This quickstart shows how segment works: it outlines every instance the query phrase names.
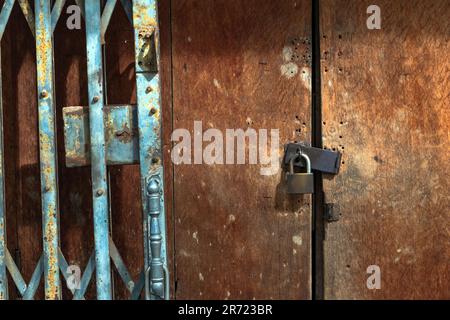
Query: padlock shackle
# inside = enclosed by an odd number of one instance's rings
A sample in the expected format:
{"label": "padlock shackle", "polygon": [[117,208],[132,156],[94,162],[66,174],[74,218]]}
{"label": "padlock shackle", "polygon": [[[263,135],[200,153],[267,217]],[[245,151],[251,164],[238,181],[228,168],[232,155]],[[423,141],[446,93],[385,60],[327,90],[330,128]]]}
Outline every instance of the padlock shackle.
{"label": "padlock shackle", "polygon": [[294,172],[294,161],[298,159],[298,158],[302,158],[304,159],[306,163],[306,167],[307,173],[311,173],[312,172],[311,167],[311,161],[308,155],[305,154],[300,151],[299,151],[296,156],[293,156],[290,161],[289,164],[289,169],[291,174],[295,173]]}

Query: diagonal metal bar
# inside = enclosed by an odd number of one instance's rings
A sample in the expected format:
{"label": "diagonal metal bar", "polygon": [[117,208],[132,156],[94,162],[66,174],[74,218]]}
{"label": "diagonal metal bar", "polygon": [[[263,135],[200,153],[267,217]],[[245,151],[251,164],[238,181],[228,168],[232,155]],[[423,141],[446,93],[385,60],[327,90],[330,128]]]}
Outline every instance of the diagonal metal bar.
{"label": "diagonal metal bar", "polygon": [[8,23],[11,12],[14,5],[14,1],[16,0],[6,0],[3,5],[0,14],[0,40],[1,40],[5,29],[7,24]]}
{"label": "diagonal metal bar", "polygon": [[59,273],[59,261],[58,257],[59,237],[59,211],[58,200],[57,167],[54,93],[53,89],[54,85],[53,72],[53,46],[50,2],[47,0],[35,0],[34,4],[36,20],[36,52],[37,74],[38,102],[39,141],[40,151],[40,166],[43,232],[44,277],[45,291],[45,299],[51,300],[60,299],[61,295],[61,287]]}
{"label": "diagonal metal bar", "polygon": [[88,287],[93,274],[95,269],[95,255],[94,251],[90,257],[90,258],[83,274],[80,281],[80,289],[76,290],[75,289],[74,300],[84,300],[84,296]]}
{"label": "diagonal metal bar", "polygon": [[133,24],[132,0],[120,0],[123,8],[131,24],[132,22]]}
{"label": "diagonal metal bar", "polygon": [[29,26],[31,33],[32,31],[33,36],[35,36],[35,20],[34,16],[33,11],[28,1],[29,0],[17,0],[24,15]]}
{"label": "diagonal metal bar", "polygon": [[[111,237],[109,238],[110,244],[110,256],[120,275],[130,293],[130,300],[138,300],[143,289],[145,278],[145,273],[143,270],[139,275],[138,280],[134,282],[120,254]],[[74,296],[73,300],[85,300],[84,296],[93,274],[95,267],[95,256],[93,252],[90,258],[80,281],[80,288],[75,290],[71,290]],[[67,272],[69,266],[60,248],[59,249],[59,256],[61,272],[67,283],[71,274]],[[26,285],[19,272],[18,274],[23,284],[23,292],[26,288]]]}
{"label": "diagonal metal bar", "polygon": [[102,43],[103,45],[105,41],[104,38],[108,27],[117,2],[117,0],[108,0],[103,10],[103,12],[101,18],[101,37]]}
{"label": "diagonal metal bar", "polygon": [[101,40],[101,24],[100,1],[89,1],[85,3],[85,15],[90,19],[85,19],[86,25],[86,42],[87,46],[88,74],[89,115],[90,123],[91,155],[92,164],[91,169],[93,198],[94,228],[97,298],[100,300],[112,300],[111,275],[111,271],[109,251],[109,213],[108,192],[106,158],[105,141],[105,129],[103,113],[104,102],[103,91],[102,53]]}
{"label": "diagonal metal bar", "polygon": [[109,239],[110,251],[110,255],[112,260],[118,271],[120,276],[125,284],[128,290],[132,293],[135,284],[120,254],[111,237]]}
{"label": "diagonal metal bar", "polygon": [[41,256],[34,271],[29,284],[26,290],[23,295],[23,299],[26,300],[33,300],[36,292],[39,286],[40,281],[43,273],[44,265],[44,258],[42,254]]}
{"label": "diagonal metal bar", "polygon": [[[69,266],[61,250],[61,248],[58,248],[58,253],[60,266],[60,270],[67,284],[70,279],[71,274],[67,271],[69,267]],[[68,288],[72,293],[73,295],[75,292],[75,290],[70,288]]]}
{"label": "diagonal metal bar", "polygon": [[142,271],[139,275],[139,277],[137,281],[134,286],[133,290],[130,297],[130,300],[138,300],[144,287],[145,281],[145,271]]}
{"label": "diagonal metal bar", "polygon": [[75,3],[79,6],[81,10],[81,14],[84,19],[85,15],[85,0],[75,0]]}
{"label": "diagonal metal bar", "polygon": [[41,277],[43,273],[43,256],[42,254],[37,264],[33,273],[29,284],[27,285],[15,263],[9,251],[6,249],[6,264],[12,278],[20,294],[24,300],[32,300],[35,294],[40,282]]}
{"label": "diagonal metal bar", "polygon": [[56,0],[53,6],[52,12],[51,14],[52,32],[53,33],[54,32],[59,19],[63,10],[66,0]]}
{"label": "diagonal metal bar", "polygon": [[24,295],[27,288],[27,285],[20,272],[11,255],[9,251],[9,250],[6,249],[6,257],[5,255],[6,265],[8,270],[19,292],[22,296]]}

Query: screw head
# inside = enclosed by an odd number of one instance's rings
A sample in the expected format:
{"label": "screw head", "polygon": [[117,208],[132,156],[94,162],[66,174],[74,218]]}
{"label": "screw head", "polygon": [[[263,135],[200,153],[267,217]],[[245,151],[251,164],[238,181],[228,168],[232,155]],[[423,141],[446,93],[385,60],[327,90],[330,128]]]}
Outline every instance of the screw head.
{"label": "screw head", "polygon": [[44,90],[40,93],[40,97],[43,99],[47,98],[48,96],[48,92],[45,90]]}
{"label": "screw head", "polygon": [[93,103],[97,103],[99,101],[99,97],[98,96],[94,96],[93,99]]}
{"label": "screw head", "polygon": [[99,189],[99,191],[98,189],[96,193],[97,197],[103,196],[102,195],[104,194],[104,190],[103,189]]}

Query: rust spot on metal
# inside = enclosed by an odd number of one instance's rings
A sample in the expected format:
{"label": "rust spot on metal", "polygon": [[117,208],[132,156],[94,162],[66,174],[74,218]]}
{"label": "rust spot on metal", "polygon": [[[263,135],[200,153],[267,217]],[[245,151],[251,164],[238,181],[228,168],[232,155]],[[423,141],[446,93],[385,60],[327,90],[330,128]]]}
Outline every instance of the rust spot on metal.
{"label": "rust spot on metal", "polygon": [[120,142],[124,143],[128,143],[132,142],[133,137],[135,136],[135,132],[129,128],[127,123],[125,123],[122,129],[123,130],[117,131],[115,133],[115,137],[117,137]]}
{"label": "rust spot on metal", "polygon": [[[58,254],[52,245],[48,245],[48,281],[46,284],[46,290],[45,298],[49,300],[54,300],[59,298],[59,279],[58,260]],[[53,242],[55,239],[55,235],[57,235],[57,228],[54,217],[56,216],[55,206],[50,206],[49,210],[46,214],[51,217],[48,221],[46,228],[45,239],[46,242]]]}

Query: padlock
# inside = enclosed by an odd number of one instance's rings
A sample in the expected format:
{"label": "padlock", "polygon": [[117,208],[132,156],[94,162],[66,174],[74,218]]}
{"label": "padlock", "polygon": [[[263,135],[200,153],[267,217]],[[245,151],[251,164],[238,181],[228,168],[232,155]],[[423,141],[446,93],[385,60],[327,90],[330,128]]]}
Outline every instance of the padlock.
{"label": "padlock", "polygon": [[[313,174],[311,170],[311,162],[309,157],[305,154],[299,153],[297,157],[293,156],[289,163],[289,171],[287,174],[287,190],[288,194],[314,194],[314,178]],[[306,172],[302,173],[294,173],[294,161],[299,158],[305,159],[306,165]]]}

